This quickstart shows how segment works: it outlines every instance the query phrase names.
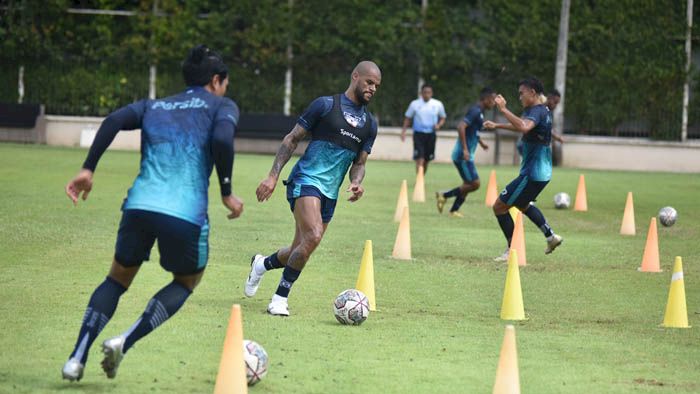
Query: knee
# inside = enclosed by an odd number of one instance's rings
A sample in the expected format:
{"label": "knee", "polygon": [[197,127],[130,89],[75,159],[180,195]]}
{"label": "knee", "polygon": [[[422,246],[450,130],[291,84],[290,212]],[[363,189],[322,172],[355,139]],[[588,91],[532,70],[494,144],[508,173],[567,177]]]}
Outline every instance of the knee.
{"label": "knee", "polygon": [[508,210],[508,206],[498,199],[496,199],[496,201],[493,206],[493,211],[496,216],[501,215],[507,212]]}
{"label": "knee", "polygon": [[323,235],[323,230],[320,226],[319,228],[315,228],[308,232],[304,238],[304,244],[312,250],[316,248],[320,243],[322,239]]}
{"label": "knee", "polygon": [[472,184],[471,184],[474,191],[478,190],[480,187],[480,181],[481,180],[477,179],[473,181]]}

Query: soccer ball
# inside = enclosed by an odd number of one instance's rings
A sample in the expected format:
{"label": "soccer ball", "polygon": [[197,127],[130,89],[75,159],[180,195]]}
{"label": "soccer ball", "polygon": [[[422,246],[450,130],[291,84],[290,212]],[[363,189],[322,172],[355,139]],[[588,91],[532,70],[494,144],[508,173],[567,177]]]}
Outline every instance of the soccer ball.
{"label": "soccer ball", "polygon": [[366,296],[361,291],[354,289],[348,289],[339,294],[336,298],[333,304],[334,312],[336,318],[341,324],[350,325],[359,325],[366,320],[369,314],[369,302]]}
{"label": "soccer ball", "polygon": [[668,227],[674,225],[677,219],[677,212],[673,207],[668,206],[660,209],[658,216],[660,222],[663,226]]}
{"label": "soccer ball", "polygon": [[246,372],[247,382],[249,386],[253,386],[265,377],[268,369],[268,356],[263,347],[256,342],[248,340],[243,340],[243,350],[244,360],[246,367]]}
{"label": "soccer ball", "polygon": [[562,192],[558,193],[554,196],[554,202],[555,208],[560,209],[565,209],[569,208],[571,201],[570,197],[567,193]]}

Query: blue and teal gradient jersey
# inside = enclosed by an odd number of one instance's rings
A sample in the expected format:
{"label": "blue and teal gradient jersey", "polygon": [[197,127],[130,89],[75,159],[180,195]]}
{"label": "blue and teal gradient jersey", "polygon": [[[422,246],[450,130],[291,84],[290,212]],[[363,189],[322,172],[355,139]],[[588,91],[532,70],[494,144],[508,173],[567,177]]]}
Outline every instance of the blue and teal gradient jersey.
{"label": "blue and teal gradient jersey", "polygon": [[238,122],[239,112],[235,103],[230,99],[213,95],[201,87],[191,87],[179,94],[158,100],[143,100],[128,106],[134,111],[141,120],[141,159],[139,173],[128,193],[122,209],[138,209],[157,212],[173,216],[193,223],[200,226],[204,224],[207,217],[209,179],[213,168],[213,161],[211,149],[211,139],[214,125],[219,122],[232,122],[235,126]]}
{"label": "blue and teal gradient jersey", "polygon": [[[287,180],[299,185],[312,185],[319,189],[324,196],[331,199],[337,199],[340,186],[350,166],[356,157],[356,153],[332,142],[321,140],[312,139],[303,155],[293,168]],[[372,133],[371,137],[362,142],[362,150],[370,154],[376,136],[377,125],[364,106],[355,104],[346,96],[342,93],[340,105],[345,121],[354,127],[362,128],[367,121],[371,122]],[[322,118],[328,114],[333,108],[333,96],[324,96],[315,99],[298,119],[297,123],[308,131],[312,131]]]}
{"label": "blue and teal gradient jersey", "polygon": [[538,181],[547,181],[551,180],[552,170],[551,134],[552,124],[552,117],[548,108],[544,105],[536,105],[525,109],[522,115],[522,119],[528,119],[534,122],[535,127],[522,137],[523,145],[520,175],[527,175],[531,180]]}
{"label": "blue and teal gradient jersey", "polygon": [[[467,126],[465,130],[466,143],[470,156],[469,161],[474,161],[477,146],[479,138],[479,132],[483,127],[484,119],[481,107],[477,104],[470,108],[463,119]],[[455,161],[463,160],[463,150],[461,142],[458,137],[452,153],[452,160]]]}

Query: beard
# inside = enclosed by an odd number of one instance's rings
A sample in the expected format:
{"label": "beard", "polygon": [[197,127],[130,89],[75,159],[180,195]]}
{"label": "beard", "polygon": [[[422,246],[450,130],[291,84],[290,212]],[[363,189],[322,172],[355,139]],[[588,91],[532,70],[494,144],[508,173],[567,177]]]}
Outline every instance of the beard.
{"label": "beard", "polygon": [[363,105],[367,105],[369,102],[370,101],[364,98],[364,93],[362,89],[358,87],[356,87],[354,92],[359,102]]}

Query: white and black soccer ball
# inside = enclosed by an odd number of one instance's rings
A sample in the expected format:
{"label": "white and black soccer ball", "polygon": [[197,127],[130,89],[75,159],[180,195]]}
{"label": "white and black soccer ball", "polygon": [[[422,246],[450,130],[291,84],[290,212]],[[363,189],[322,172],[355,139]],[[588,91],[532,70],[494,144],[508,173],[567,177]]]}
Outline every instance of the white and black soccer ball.
{"label": "white and black soccer ball", "polygon": [[366,296],[361,291],[354,289],[348,289],[339,294],[336,298],[333,304],[334,314],[336,318],[341,324],[350,325],[359,325],[366,320],[369,315],[369,302]]}
{"label": "white and black soccer ball", "polygon": [[554,204],[555,208],[560,209],[567,209],[570,207],[571,201],[570,195],[564,192],[559,192],[561,193],[557,193],[554,197]]}
{"label": "white and black soccer ball", "polygon": [[660,222],[663,226],[668,227],[674,225],[677,219],[677,211],[672,207],[668,206],[660,209],[658,214],[658,218]]}
{"label": "white and black soccer ball", "polygon": [[256,342],[248,340],[244,340],[243,345],[244,363],[245,361],[247,383],[250,387],[254,385],[264,378],[268,370],[268,355],[262,346]]}

